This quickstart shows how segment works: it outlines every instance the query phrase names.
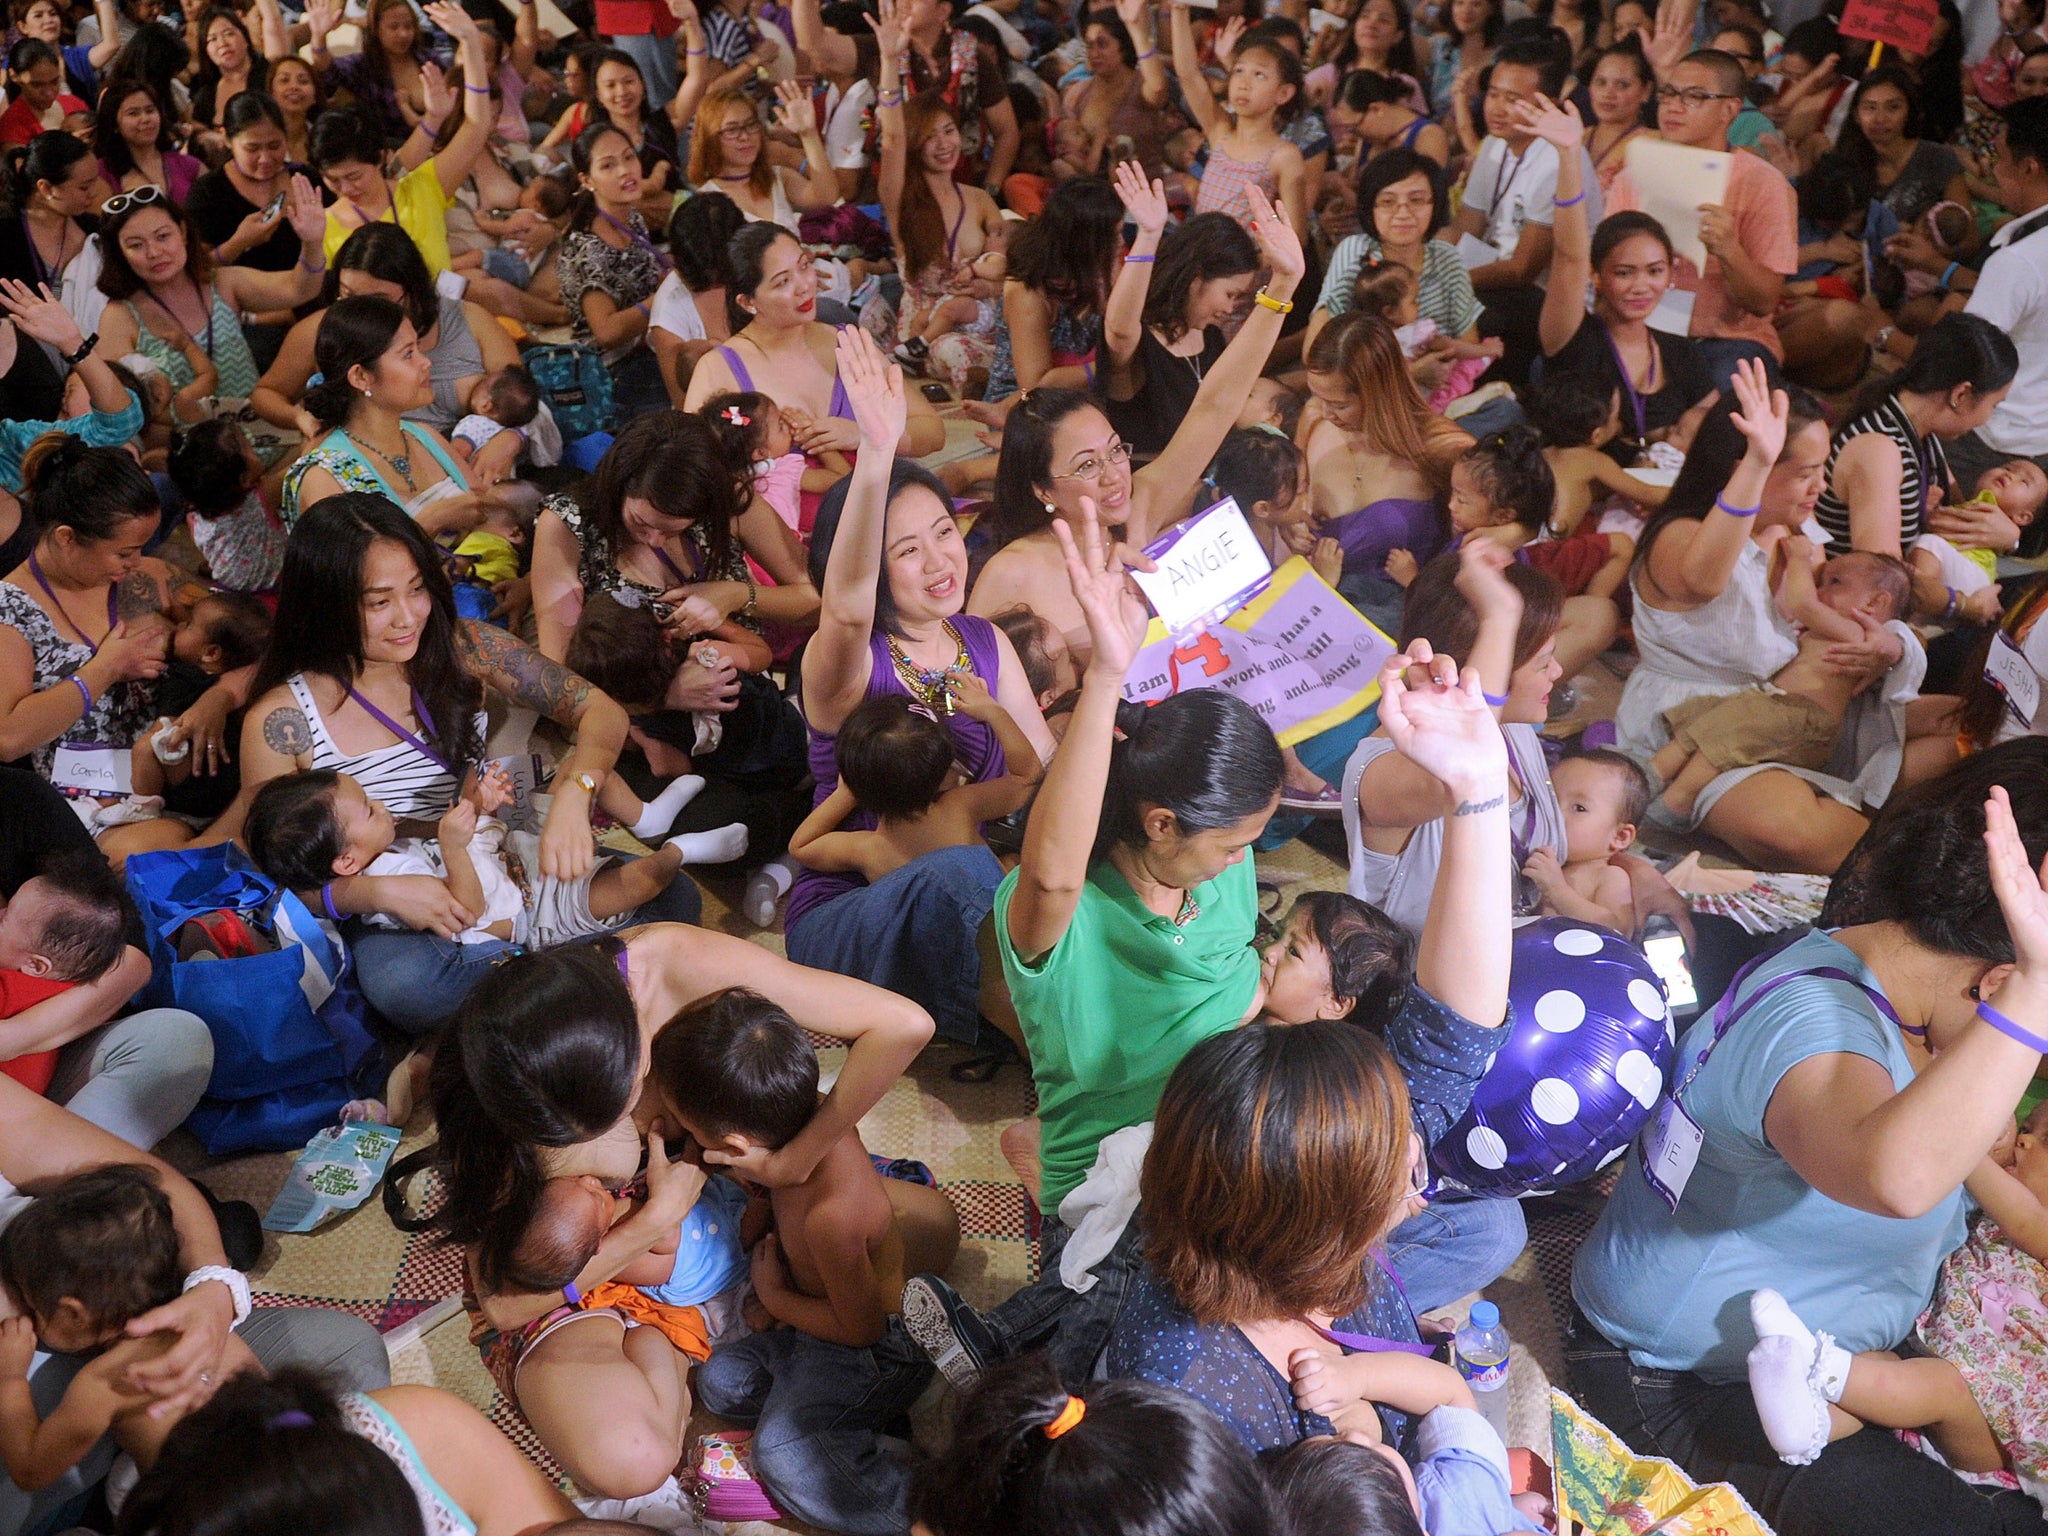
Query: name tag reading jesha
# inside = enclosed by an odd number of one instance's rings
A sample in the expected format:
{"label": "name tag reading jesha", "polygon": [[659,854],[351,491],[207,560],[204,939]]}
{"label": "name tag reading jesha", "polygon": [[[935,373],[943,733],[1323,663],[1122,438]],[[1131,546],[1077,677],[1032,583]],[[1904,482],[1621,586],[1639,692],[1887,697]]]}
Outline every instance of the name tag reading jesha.
{"label": "name tag reading jesha", "polygon": [[1271,578],[1271,565],[1235,501],[1228,498],[1156,539],[1145,551],[1158,569],[1132,573],[1167,631],[1177,636],[1221,619],[1241,606]]}

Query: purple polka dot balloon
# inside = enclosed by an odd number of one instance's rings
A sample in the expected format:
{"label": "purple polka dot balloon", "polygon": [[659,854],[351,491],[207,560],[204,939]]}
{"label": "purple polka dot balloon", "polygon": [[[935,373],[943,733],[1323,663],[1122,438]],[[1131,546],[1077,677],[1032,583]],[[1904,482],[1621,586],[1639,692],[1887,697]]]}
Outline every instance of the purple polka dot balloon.
{"label": "purple polka dot balloon", "polygon": [[1662,984],[1644,955],[1608,929],[1553,916],[1525,924],[1514,935],[1510,990],[1515,1020],[1462,1118],[1432,1148],[1431,1163],[1446,1181],[1483,1193],[1509,1195],[1556,1189],[1583,1180],[1621,1155],[1644,1125],[1670,1077],[1676,1038]]}

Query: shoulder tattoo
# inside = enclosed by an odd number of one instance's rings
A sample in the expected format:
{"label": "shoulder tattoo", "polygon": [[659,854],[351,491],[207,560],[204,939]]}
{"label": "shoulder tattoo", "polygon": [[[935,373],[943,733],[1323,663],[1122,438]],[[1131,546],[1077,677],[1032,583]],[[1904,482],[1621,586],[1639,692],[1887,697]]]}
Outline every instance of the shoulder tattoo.
{"label": "shoulder tattoo", "polygon": [[134,570],[122,579],[117,590],[116,609],[118,618],[123,621],[131,621],[160,613],[164,607],[162,592],[155,578],[145,570]]}
{"label": "shoulder tattoo", "polygon": [[313,740],[310,725],[304,713],[297,706],[287,705],[272,710],[262,721],[262,736],[267,747],[283,756],[296,758],[312,752]]}

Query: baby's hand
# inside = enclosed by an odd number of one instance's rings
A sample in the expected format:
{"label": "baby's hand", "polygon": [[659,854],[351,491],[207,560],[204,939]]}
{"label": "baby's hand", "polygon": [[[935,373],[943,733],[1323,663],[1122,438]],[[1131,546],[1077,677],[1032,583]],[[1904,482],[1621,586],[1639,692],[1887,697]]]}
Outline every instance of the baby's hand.
{"label": "baby's hand", "polygon": [[470,797],[479,815],[490,815],[516,799],[516,784],[508,770],[500,763],[490,763],[480,771]]}
{"label": "baby's hand", "polygon": [[1565,883],[1562,869],[1552,851],[1546,848],[1539,848],[1533,852],[1523,867],[1522,873],[1547,894]]}
{"label": "baby's hand", "polygon": [[972,719],[986,723],[995,711],[1001,707],[994,698],[984,681],[975,672],[957,672],[949,673],[947,687],[958,711]]}
{"label": "baby's hand", "polygon": [[458,798],[439,819],[437,837],[444,848],[466,848],[475,834],[478,812],[476,804],[468,798]]}
{"label": "baby's hand", "polygon": [[1997,623],[2002,615],[2001,587],[1995,583],[1961,598],[1959,610],[1963,618],[1974,624],[1988,625]]}
{"label": "baby's hand", "polygon": [[37,1345],[33,1320],[26,1317],[16,1317],[0,1322],[0,1379],[26,1379]]}
{"label": "baby's hand", "polygon": [[1300,1348],[1291,1352],[1289,1358],[1290,1383],[1297,1406],[1304,1411],[1327,1416],[1357,1396],[1340,1382],[1340,1370],[1320,1349]]}
{"label": "baby's hand", "polygon": [[1326,584],[1335,587],[1342,575],[1344,559],[1343,547],[1335,538],[1325,536],[1316,539],[1309,556],[1312,567]]}
{"label": "baby's hand", "polygon": [[1387,577],[1398,585],[1405,588],[1412,584],[1419,574],[1419,564],[1412,552],[1404,548],[1397,548],[1389,551],[1385,561],[1384,569]]}
{"label": "baby's hand", "polygon": [[1811,564],[1814,547],[1811,540],[1802,533],[1787,531],[1783,537],[1783,546],[1788,560],[1795,559],[1807,564]]}

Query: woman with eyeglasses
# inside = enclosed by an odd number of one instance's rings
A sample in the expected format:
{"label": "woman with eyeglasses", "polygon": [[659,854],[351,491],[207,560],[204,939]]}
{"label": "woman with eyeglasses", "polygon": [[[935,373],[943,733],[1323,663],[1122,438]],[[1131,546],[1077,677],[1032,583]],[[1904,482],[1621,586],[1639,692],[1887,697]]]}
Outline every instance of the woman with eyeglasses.
{"label": "woman with eyeglasses", "polygon": [[1300,242],[1283,214],[1254,187],[1251,196],[1259,265],[1271,273],[1239,332],[1207,371],[1191,405],[1160,456],[1133,471],[1129,448],[1094,399],[1076,389],[1036,389],[1023,396],[1005,424],[993,509],[983,520],[993,548],[974,583],[968,612],[989,618],[1021,603],[1064,633],[1078,667],[1085,667],[1091,644],[1087,619],[1069,586],[1056,523],[1071,523],[1091,504],[1135,548],[1187,514],[1201,475],[1240,413],[1277,340],[1305,264]]}
{"label": "woman with eyeglasses", "polygon": [[[697,110],[688,164],[689,180],[698,192],[720,192],[730,197],[750,221],[769,221],[799,236],[799,213],[835,206],[840,200],[839,185],[807,92],[793,80],[777,84],[773,127],[800,140],[804,157],[803,173],[770,163],[766,127],[752,97],[744,91],[730,87],[708,93]],[[843,307],[851,298],[855,279],[849,264],[827,256],[818,262],[821,297],[838,310],[834,323],[851,322],[852,311]]]}
{"label": "woman with eyeglasses", "polygon": [[101,95],[93,130],[93,148],[99,159],[99,172],[109,194],[134,192],[143,187],[156,187],[169,194],[169,200],[182,208],[195,182],[206,169],[203,162],[176,149],[170,117],[154,87],[140,81],[115,80]]}
{"label": "woman with eyeglasses", "polygon": [[[325,217],[316,191],[304,177],[293,176],[286,200],[287,217],[302,246],[300,260],[289,272],[265,272],[242,266],[217,266],[183,210],[154,185],[120,193],[106,201],[100,237],[106,258],[98,283],[110,301],[101,319],[97,351],[111,361],[141,351],[180,389],[193,381],[196,372],[186,353],[195,342],[212,359],[219,373],[218,396],[247,399],[260,377],[239,317],[244,314],[289,309],[318,295],[326,263],[320,244]],[[284,452],[282,444],[264,450],[272,462]]]}
{"label": "woman with eyeglasses", "polygon": [[[819,278],[813,259],[794,235],[776,223],[748,224],[730,243],[732,271],[726,299],[735,334],[697,361],[690,378],[684,408],[696,412],[713,396],[733,390],[760,392],[776,402],[791,421],[796,443],[809,455],[830,450],[854,456],[864,449],[832,327],[818,322]],[[893,451],[905,459],[932,453],[944,444],[945,430],[930,402],[914,390],[908,400],[905,425]],[[818,497],[804,495],[801,528],[807,532],[817,515]]]}

